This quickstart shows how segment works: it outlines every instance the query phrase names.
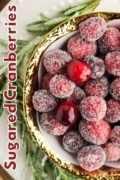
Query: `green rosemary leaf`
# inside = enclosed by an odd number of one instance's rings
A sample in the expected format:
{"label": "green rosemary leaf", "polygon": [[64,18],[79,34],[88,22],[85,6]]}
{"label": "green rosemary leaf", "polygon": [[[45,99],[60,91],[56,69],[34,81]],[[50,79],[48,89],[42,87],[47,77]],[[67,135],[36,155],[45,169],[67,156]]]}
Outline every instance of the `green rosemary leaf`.
{"label": "green rosemary leaf", "polygon": [[8,42],[6,40],[0,39],[0,44],[6,47]]}
{"label": "green rosemary leaf", "polygon": [[48,26],[52,26],[57,25],[61,23],[69,18],[68,16],[64,16],[60,17],[54,18],[44,23],[44,25]]}

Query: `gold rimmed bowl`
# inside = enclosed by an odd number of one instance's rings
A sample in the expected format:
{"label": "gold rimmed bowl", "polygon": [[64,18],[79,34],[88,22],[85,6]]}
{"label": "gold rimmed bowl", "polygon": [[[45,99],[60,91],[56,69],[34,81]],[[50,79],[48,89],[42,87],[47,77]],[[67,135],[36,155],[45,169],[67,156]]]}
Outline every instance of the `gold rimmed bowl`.
{"label": "gold rimmed bowl", "polygon": [[85,179],[100,180],[104,179],[108,180],[120,180],[120,161],[114,162],[106,162],[104,166],[100,169],[93,172],[88,172],[79,167],[78,162],[77,164],[76,158],[71,155],[64,150],[59,142],[59,137],[54,136],[47,133],[42,129],[40,125],[38,120],[39,118],[39,114],[34,110],[32,102],[32,97],[35,91],[41,88],[40,87],[40,86],[43,74],[44,74],[44,70],[42,60],[45,54],[50,51],[54,49],[63,49],[64,46],[69,38],[77,32],[79,23],[86,19],[90,17],[99,16],[104,18],[108,24],[108,26],[112,26],[116,27],[120,29],[120,13],[111,12],[96,12],[98,13],[93,13],[74,17],[66,21],[58,26],[45,36],[44,38],[39,44],[35,50],[27,65],[24,82],[23,107],[24,109],[24,115],[27,126],[32,136],[36,142],[46,155],[58,165],[66,170],[71,173],[75,175]]}

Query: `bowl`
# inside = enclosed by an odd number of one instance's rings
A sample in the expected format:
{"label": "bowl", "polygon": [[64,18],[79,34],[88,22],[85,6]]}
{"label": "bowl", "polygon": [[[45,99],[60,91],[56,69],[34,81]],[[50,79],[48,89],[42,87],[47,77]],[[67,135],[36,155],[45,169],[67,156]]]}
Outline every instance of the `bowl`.
{"label": "bowl", "polygon": [[78,31],[78,27],[79,23],[86,19],[90,17],[98,16],[103,17],[106,21],[108,26],[113,26],[119,28],[120,28],[120,13],[112,12],[95,12],[97,13],[92,13],[79,16],[72,17],[72,18],[64,22],[58,26],[46,35],[39,44],[35,50],[29,61],[27,65],[24,81],[23,98],[23,103],[24,115],[27,126],[29,131],[30,131],[31,135],[44,153],[52,160],[58,165],[66,170],[71,173],[82,178],[89,179],[98,180],[103,178],[104,179],[112,179],[110,178],[120,179],[120,161],[114,162],[106,162],[104,166],[101,168],[97,170],[90,172],[88,172],[82,169],[78,164],[75,157],[70,154],[64,150],[61,146],[60,142],[59,137],[54,136],[47,133],[42,129],[40,125],[38,120],[39,118],[39,113],[34,110],[32,102],[32,97],[35,91],[39,89],[41,84],[42,77],[44,73],[43,63],[42,61],[45,54],[50,51],[57,48],[60,49],[64,49],[65,46],[68,39]]}

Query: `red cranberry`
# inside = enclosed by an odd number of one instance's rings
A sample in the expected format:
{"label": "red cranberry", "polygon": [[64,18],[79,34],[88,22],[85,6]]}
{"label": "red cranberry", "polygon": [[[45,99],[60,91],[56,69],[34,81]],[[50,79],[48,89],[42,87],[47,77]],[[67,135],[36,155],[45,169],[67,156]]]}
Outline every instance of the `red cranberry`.
{"label": "red cranberry", "polygon": [[66,101],[64,101],[60,103],[57,108],[56,113],[56,119],[60,122],[65,125],[74,124],[76,121],[78,116],[78,112],[76,107],[75,104],[71,103],[73,102]]}
{"label": "red cranberry", "polygon": [[86,82],[90,78],[91,72],[90,66],[86,63],[78,60],[73,60],[68,64],[67,69],[67,74],[69,78],[77,84],[82,84]]}
{"label": "red cranberry", "polygon": [[110,138],[111,142],[118,145],[119,147],[120,145],[120,125],[116,126],[114,126],[114,127],[111,131]]}

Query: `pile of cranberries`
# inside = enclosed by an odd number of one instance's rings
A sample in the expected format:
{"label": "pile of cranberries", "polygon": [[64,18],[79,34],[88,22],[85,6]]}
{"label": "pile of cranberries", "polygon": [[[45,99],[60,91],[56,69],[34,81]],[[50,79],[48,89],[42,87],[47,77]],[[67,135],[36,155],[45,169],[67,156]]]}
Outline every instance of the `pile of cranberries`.
{"label": "pile of cranberries", "polygon": [[76,155],[79,166],[88,171],[92,171],[101,168],[106,161],[116,161],[120,160],[120,30],[114,27],[107,27],[106,21],[101,17],[92,17],[80,22],[77,33],[68,39],[66,51],[61,49],[55,49],[49,52],[44,55],[43,62],[46,72],[43,77],[41,84],[41,89],[35,92],[32,98],[34,109],[40,112],[40,117],[39,121],[42,128],[49,133],[56,136],[61,136],[61,146],[69,153]]}

